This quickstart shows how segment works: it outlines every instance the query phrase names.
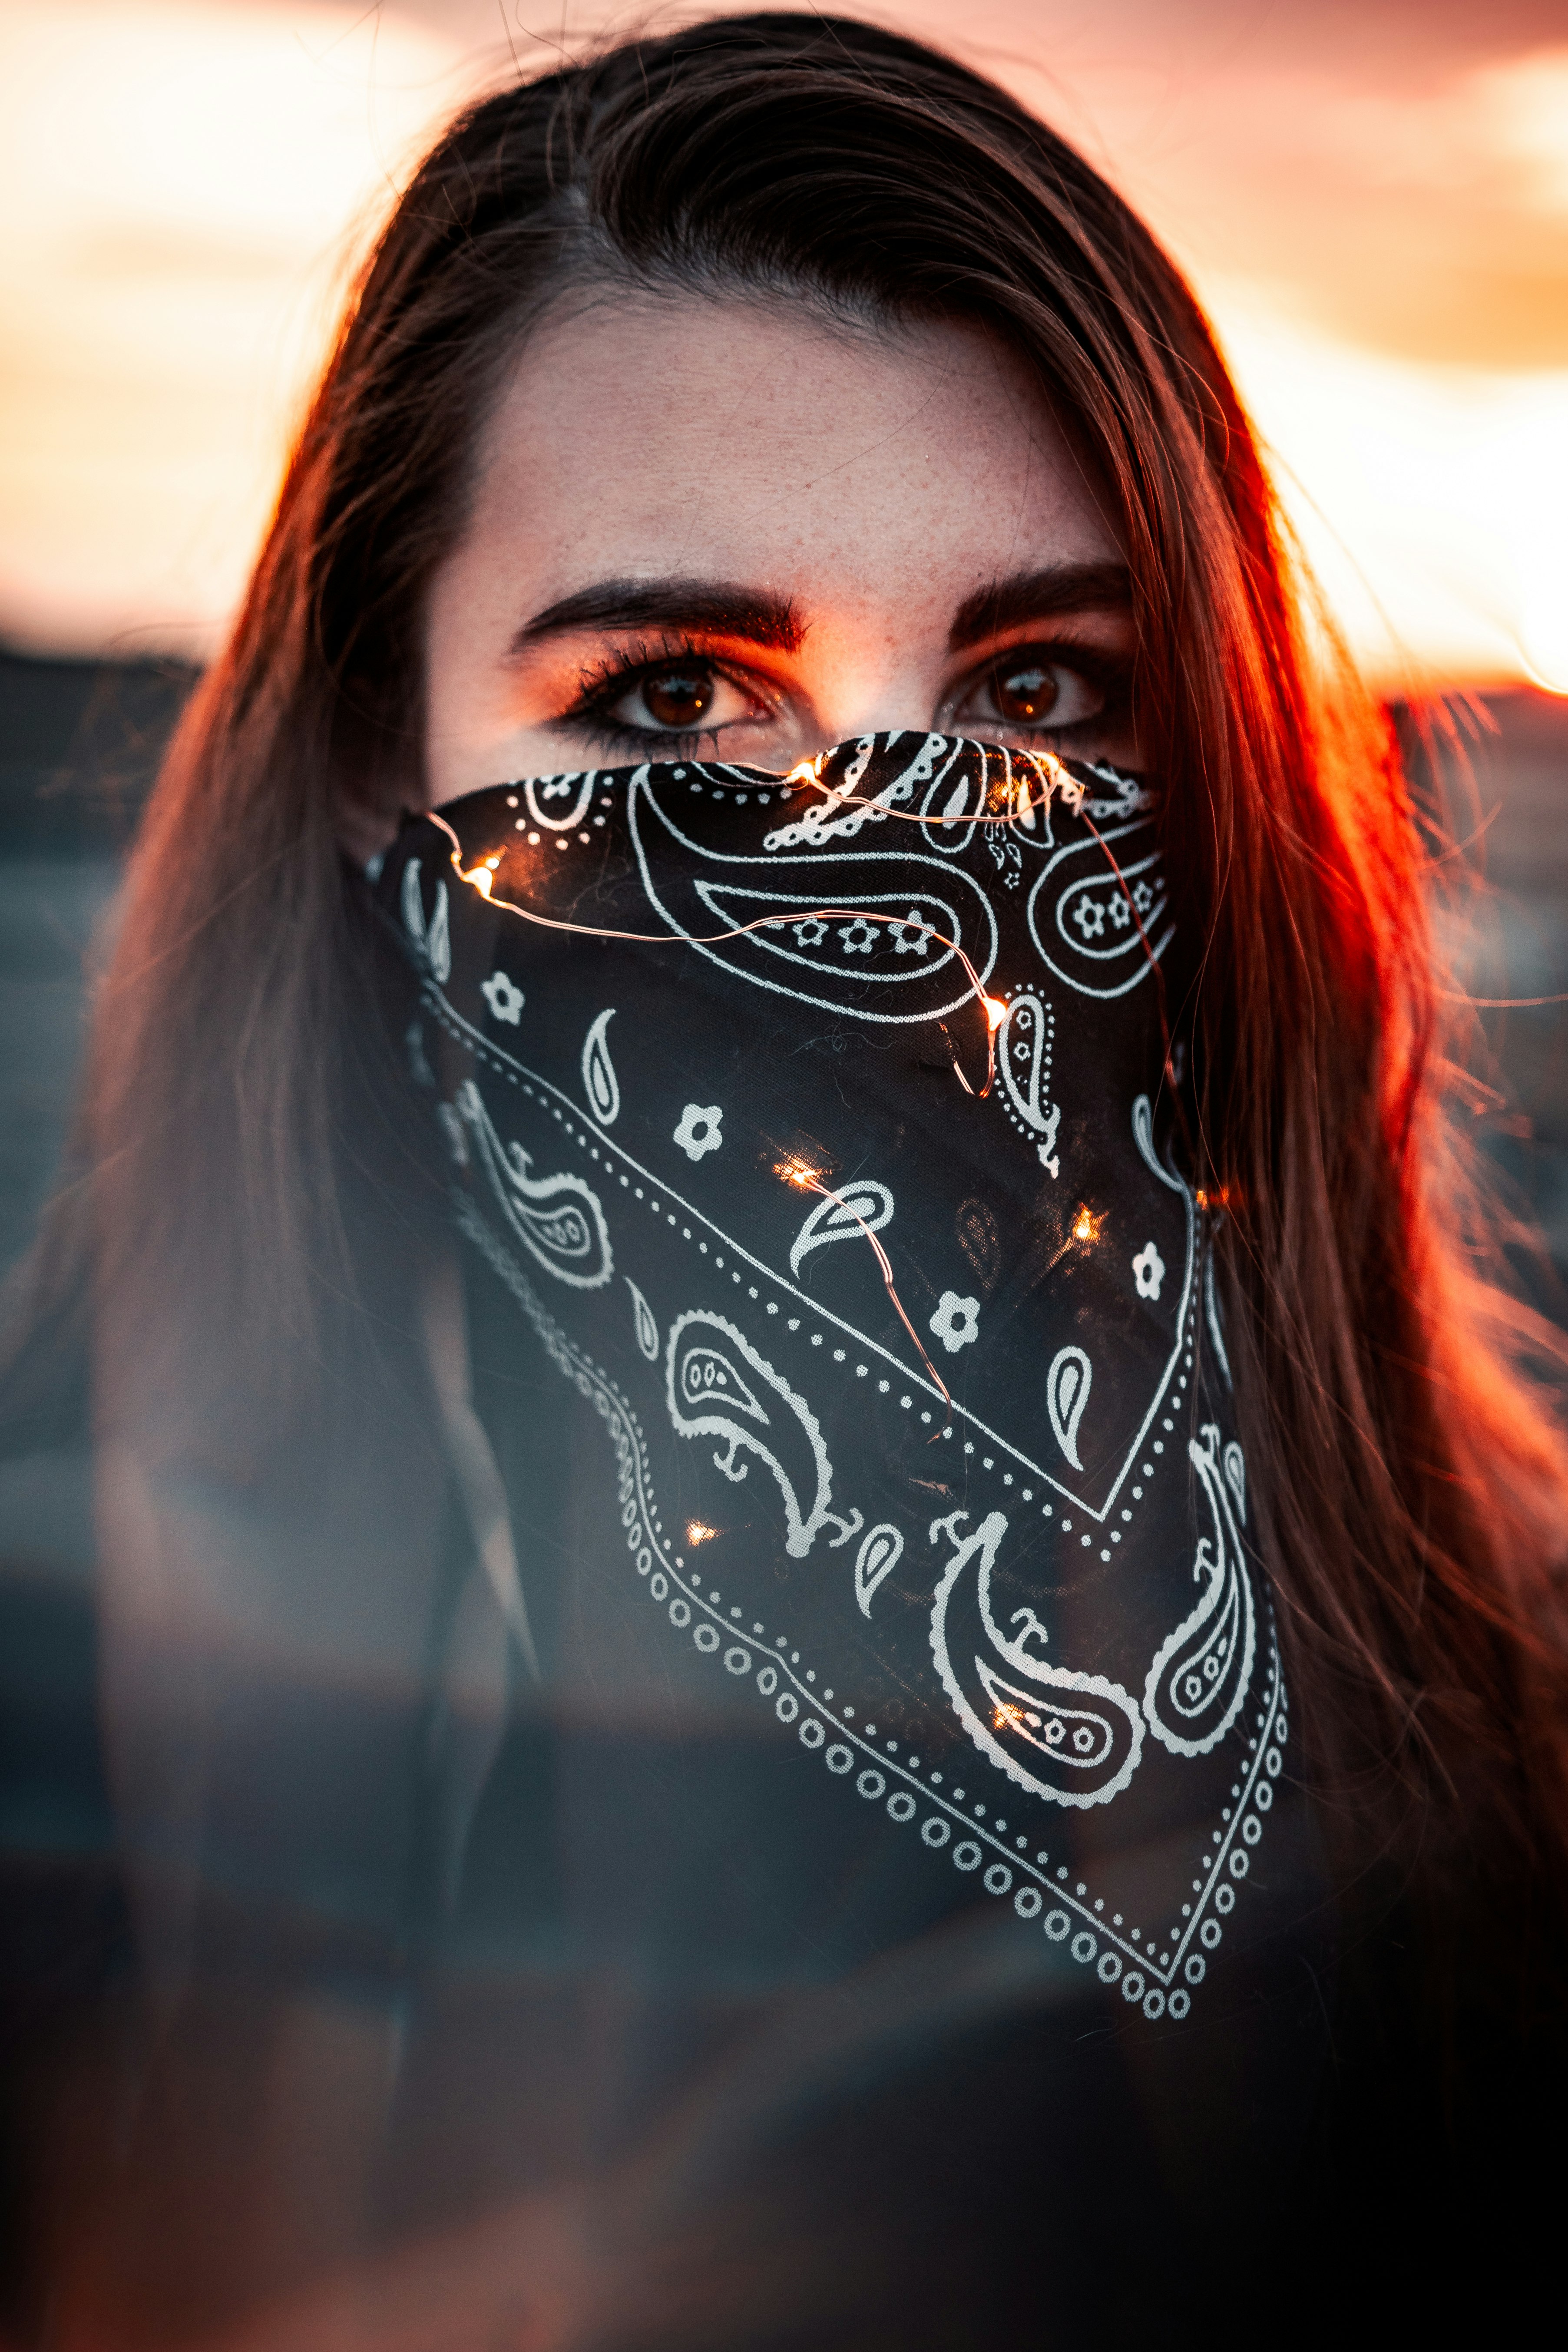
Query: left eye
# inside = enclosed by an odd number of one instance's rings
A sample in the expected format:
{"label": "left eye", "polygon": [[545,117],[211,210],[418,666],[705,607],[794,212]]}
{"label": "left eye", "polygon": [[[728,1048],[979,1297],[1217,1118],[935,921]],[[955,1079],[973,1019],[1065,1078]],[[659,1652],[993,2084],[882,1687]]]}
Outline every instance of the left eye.
{"label": "left eye", "polygon": [[699,662],[680,661],[643,671],[609,707],[607,715],[620,724],[647,731],[688,732],[700,728],[705,732],[759,716],[756,703],[723,675]]}
{"label": "left eye", "polygon": [[954,719],[971,724],[1056,730],[1078,726],[1100,714],[1106,699],[1102,691],[1073,669],[1025,649],[996,663],[976,681]]}

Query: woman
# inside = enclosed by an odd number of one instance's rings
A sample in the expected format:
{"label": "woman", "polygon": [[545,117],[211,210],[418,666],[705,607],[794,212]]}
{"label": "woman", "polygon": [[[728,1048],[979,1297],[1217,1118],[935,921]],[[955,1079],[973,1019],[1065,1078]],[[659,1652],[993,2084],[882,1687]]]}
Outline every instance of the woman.
{"label": "woman", "polygon": [[959,2345],[1007,2326],[1122,2341],[1248,2331],[1327,2219],[1343,2263],[1366,2182],[1396,2244],[1482,2187],[1444,2133],[1506,2135],[1554,2019],[1561,1878],[1561,1442],[1514,1357],[1521,1318],[1482,1277],[1446,1127],[1418,845],[1386,729],[1303,611],[1254,439],[1203,319],[1171,264],[1089,167],[994,88],[928,50],[847,21],[728,19],[498,93],[453,125],[400,203],[349,309],[231,643],[192,705],[149,814],[95,1024],[79,1192],[40,1256],[25,1373],[89,1296],[105,1729],[145,2000],[115,2159],[56,2158],[49,2284],[68,2341],[142,2341],[249,2323],[256,2342],[417,2341],[433,2301],[454,2342]]}

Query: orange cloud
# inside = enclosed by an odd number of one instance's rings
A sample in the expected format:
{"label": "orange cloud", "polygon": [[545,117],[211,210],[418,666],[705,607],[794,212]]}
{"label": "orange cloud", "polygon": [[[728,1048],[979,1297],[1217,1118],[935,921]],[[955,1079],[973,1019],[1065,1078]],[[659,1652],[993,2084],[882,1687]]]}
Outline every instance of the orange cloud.
{"label": "orange cloud", "polygon": [[[915,0],[881,15],[944,41],[1012,85],[1110,172],[1195,277],[1274,454],[1281,489],[1356,645],[1383,677],[1568,678],[1568,602],[1555,553],[1568,537],[1568,52],[1547,0],[1497,0],[1485,23],[1441,0],[1265,12],[1236,0],[1099,0],[1092,11],[1028,0]],[[534,27],[516,0],[407,0],[401,6],[191,0],[0,0],[0,629],[37,643],[210,645],[237,595],[348,260],[435,125],[515,47],[525,65],[548,63],[563,36],[558,9]],[[615,16],[577,5],[565,21],[571,37]]]}

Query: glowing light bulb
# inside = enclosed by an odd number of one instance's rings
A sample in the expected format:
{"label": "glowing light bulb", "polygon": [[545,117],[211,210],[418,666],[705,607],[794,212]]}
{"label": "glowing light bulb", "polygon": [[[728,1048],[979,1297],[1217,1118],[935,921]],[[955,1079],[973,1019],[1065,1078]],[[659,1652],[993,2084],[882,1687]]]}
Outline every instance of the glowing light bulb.
{"label": "glowing light bulb", "polygon": [[472,885],[486,898],[489,898],[494,877],[493,866],[480,864],[463,875],[463,879]]}
{"label": "glowing light bulb", "polygon": [[689,1545],[695,1548],[716,1537],[720,1531],[700,1521],[694,1520],[688,1524],[685,1536]]}
{"label": "glowing light bulb", "polygon": [[1087,1205],[1080,1205],[1071,1228],[1072,1238],[1081,1243],[1091,1244],[1097,1241],[1104,1221],[1103,1214],[1098,1217],[1093,1215]]}
{"label": "glowing light bulb", "polygon": [[1007,1015],[1008,1007],[1005,1001],[995,998],[982,996],[981,1001],[984,1008],[990,1031],[994,1033]]}

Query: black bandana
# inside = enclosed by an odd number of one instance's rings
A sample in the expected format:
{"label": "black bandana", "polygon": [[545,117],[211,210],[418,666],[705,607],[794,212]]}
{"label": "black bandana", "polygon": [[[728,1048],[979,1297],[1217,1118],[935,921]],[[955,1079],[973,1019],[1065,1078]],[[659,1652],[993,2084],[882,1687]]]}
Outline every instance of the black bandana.
{"label": "black bandana", "polygon": [[[693,761],[574,774],[483,790],[405,828],[377,885],[423,974],[423,1016],[408,1042],[450,1145],[458,1223],[471,1245],[479,1399],[510,1489],[522,1582],[547,1681],[575,1687],[602,1730],[644,1730],[663,1706],[710,1736],[730,1872],[770,1919],[832,1911],[848,1864],[877,1878],[901,1927],[962,1905],[994,1905],[1039,1957],[1130,2018],[1184,2020],[1254,1913],[1263,1930],[1288,1714],[1268,1591],[1247,1549],[1248,1501],[1205,1209],[1182,1170],[1156,975],[1173,932],[1149,793],[1135,779],[914,733],[847,744],[789,779]],[[782,1803],[818,1822],[819,1886],[793,1842],[770,1887]],[[717,1760],[736,1740],[759,1765],[751,1815]],[[535,1347],[552,1369],[543,1389],[514,1368]],[[700,1768],[673,1809],[704,1804]],[[690,1826],[655,1812],[673,1850]]]}

